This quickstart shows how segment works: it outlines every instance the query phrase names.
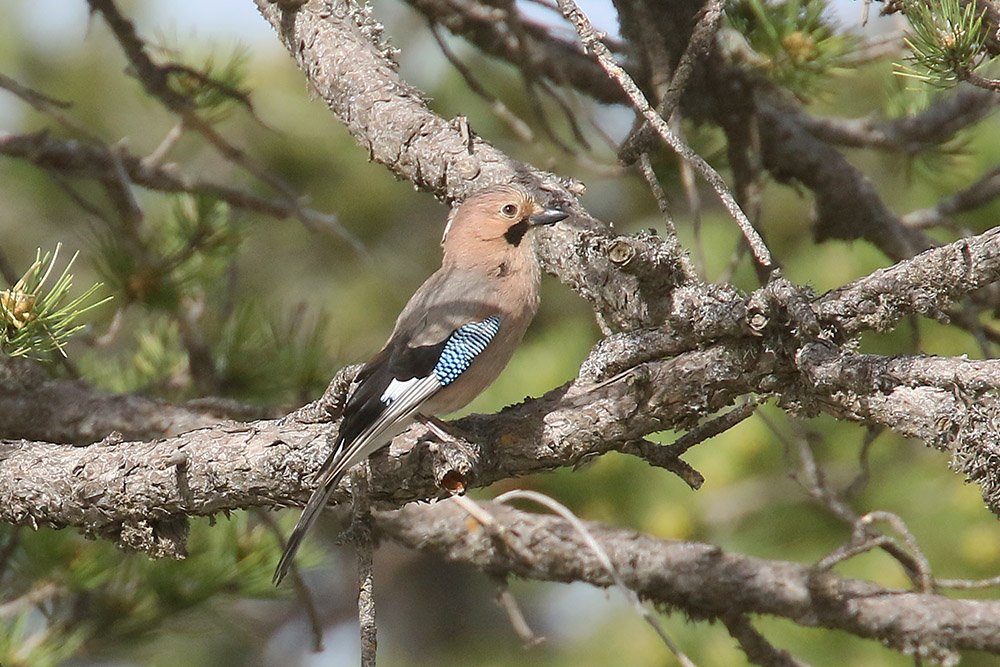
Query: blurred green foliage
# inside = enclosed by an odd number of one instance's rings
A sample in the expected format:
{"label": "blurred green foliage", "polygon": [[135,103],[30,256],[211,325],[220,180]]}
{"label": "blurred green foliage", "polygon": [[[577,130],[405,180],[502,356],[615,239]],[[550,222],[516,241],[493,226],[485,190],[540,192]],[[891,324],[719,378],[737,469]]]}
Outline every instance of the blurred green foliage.
{"label": "blurred green foliage", "polygon": [[[116,229],[77,206],[44,172],[11,160],[0,161],[0,247],[22,273],[31,265],[38,247],[78,250],[77,285],[104,281],[114,300],[86,314],[89,330],[66,346],[84,378],[104,388],[182,399],[202,394],[192,376],[182,316],[193,308],[210,356],[214,394],[290,408],[318,396],[335,370],[375,353],[413,289],[437,266],[445,208],[373,164],[319,101],[310,101],[302,77],[276,41],[230,50],[203,35],[185,35],[162,44],[159,55],[191,68],[210,69],[225,89],[178,69],[170,85],[194,98],[223,134],[268,167],[365,243],[367,258],[336,234],[307,231],[301,223],[235,211],[209,198],[136,192],[144,216],[132,229]],[[328,636],[329,660],[309,658],[303,613],[286,588],[274,593],[269,580],[280,550],[275,537],[254,514],[242,512],[216,522],[193,520],[186,561],[155,561],[64,531],[0,528],[0,545],[17,545],[0,580],[0,665],[58,665],[75,655],[80,664],[233,665],[331,664],[357,644],[353,630]],[[795,424],[770,405],[757,417],[690,451],[686,459],[707,478],[696,493],[673,476],[630,457],[611,454],[580,470],[507,481],[475,494],[483,498],[511,488],[532,488],[552,495],[581,516],[670,538],[697,539],[756,556],[812,563],[849,539],[849,528],[814,503],[790,475],[796,468],[795,438],[806,435],[833,486],[844,487],[858,476],[863,429],[824,417]],[[550,639],[525,653],[492,600],[493,589],[485,577],[385,547],[377,554],[381,665],[670,665],[661,642],[614,592],[527,582],[513,586],[533,626]],[[613,149],[588,127],[592,152],[566,153],[544,136],[516,72],[449,40],[493,93],[530,124],[538,140],[526,146],[442,60],[421,21],[397,5],[379,4],[409,80],[428,94],[437,113],[467,116],[478,133],[513,155],[588,183],[585,206],[623,232],[664,228],[655,204],[637,175],[617,170]],[[734,2],[729,21],[766,60],[759,71],[822,114],[895,116],[927,103],[929,93],[910,79],[902,92],[887,60],[849,70],[841,59],[857,41],[825,17],[822,1]],[[941,577],[986,577],[1000,570],[1000,531],[975,490],[949,471],[943,453],[884,434],[870,448],[868,482],[851,500],[857,513],[878,509],[896,512],[906,521]],[[111,144],[122,140],[138,155],[154,152],[177,122],[122,73],[125,61],[99,20],[58,45],[43,43],[14,20],[0,27],[0,70],[47,94],[73,102],[69,113]],[[467,410],[484,413],[547,391],[572,377],[599,334],[588,306],[567,288],[547,279],[540,314],[507,371]],[[809,227],[809,198],[771,182],[763,192],[762,229],[789,279],[824,292],[887,264],[883,256],[864,242],[814,244]],[[900,213],[933,204],[1000,161],[1000,127],[991,119],[963,135],[959,160],[848,153]],[[912,660],[860,639],[761,618],[758,626],[775,644],[818,666],[905,665]],[[352,628],[353,558],[316,538],[303,560],[325,622],[334,628]],[[911,321],[889,334],[864,336],[862,351],[979,354],[971,336],[936,323]],[[745,664],[726,628],[663,615],[668,634],[699,664],[721,666]],[[705,188],[699,237],[708,280],[724,276],[740,237]],[[185,171],[265,191],[187,134],[172,147],[167,158]],[[837,571],[892,586],[909,585],[897,566],[878,553],[845,562]],[[676,210],[678,232],[688,248],[697,242],[672,156],[655,162]],[[0,92],[13,132],[36,131],[52,123]],[[717,131],[686,127],[696,150],[724,166],[725,147]],[[976,232],[994,224],[999,211],[995,204],[961,217],[961,225]],[[631,116],[579,104],[613,132],[627,131]],[[572,133],[557,108],[545,101],[551,130],[572,146]],[[144,35],[156,35],[159,27],[142,22],[147,2],[126,3]],[[730,280],[749,291],[757,280],[744,259]],[[74,192],[92,202],[104,201],[93,183],[71,182]],[[258,122],[229,90],[250,91]],[[989,665],[990,659],[969,655],[963,665]]]}
{"label": "blurred green foliage", "polygon": [[809,99],[826,89],[829,75],[842,70],[838,67],[843,58],[859,42],[852,35],[838,30],[826,0],[787,0],[783,2],[769,2],[765,0],[735,0],[726,7],[726,21],[747,43],[755,54],[745,59],[765,73],[768,78],[785,90],[803,99]]}
{"label": "blurred green foliage", "polygon": [[972,71],[982,64],[986,58],[983,47],[989,36],[983,25],[983,8],[974,2],[963,3],[958,0],[932,0],[928,2],[908,2],[902,3],[910,19],[911,28],[905,41],[912,52],[908,59],[909,65],[900,65],[898,69],[900,74],[940,87],[951,87],[962,79],[961,73]]}

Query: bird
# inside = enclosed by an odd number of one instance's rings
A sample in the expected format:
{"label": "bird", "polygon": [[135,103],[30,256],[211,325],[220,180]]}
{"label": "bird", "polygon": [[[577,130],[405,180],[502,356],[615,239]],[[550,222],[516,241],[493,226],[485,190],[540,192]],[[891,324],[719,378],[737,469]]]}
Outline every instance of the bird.
{"label": "bird", "polygon": [[494,381],[508,363],[539,307],[540,270],[534,248],[534,229],[564,220],[570,215],[560,208],[545,208],[523,185],[504,183],[479,190],[450,212],[442,239],[442,265],[415,292],[398,317],[387,343],[361,368],[345,405],[335,444],[317,476],[317,484],[287,542],[272,579],[277,586],[286,575],[303,540],[347,471],[390,442],[416,419],[427,422],[430,417],[452,413],[468,404]]}

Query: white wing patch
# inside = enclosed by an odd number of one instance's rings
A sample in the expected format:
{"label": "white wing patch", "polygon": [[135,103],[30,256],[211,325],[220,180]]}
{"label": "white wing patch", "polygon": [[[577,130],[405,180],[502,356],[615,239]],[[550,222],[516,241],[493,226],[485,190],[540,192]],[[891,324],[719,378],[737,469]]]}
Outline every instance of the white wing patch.
{"label": "white wing patch", "polygon": [[[441,382],[433,374],[424,378],[416,378],[405,381],[393,380],[384,393],[382,399],[386,407],[376,420],[357,436],[353,442],[345,444],[345,448],[338,453],[336,461],[322,479],[321,484],[340,476],[347,470],[363,460],[376,450],[383,446],[406,427],[423,402],[441,388]],[[386,396],[392,399],[387,401]]]}
{"label": "white wing patch", "polygon": [[413,378],[403,381],[393,378],[379,399],[387,406],[400,398],[405,395],[407,391],[417,383],[421,381],[421,378]]}

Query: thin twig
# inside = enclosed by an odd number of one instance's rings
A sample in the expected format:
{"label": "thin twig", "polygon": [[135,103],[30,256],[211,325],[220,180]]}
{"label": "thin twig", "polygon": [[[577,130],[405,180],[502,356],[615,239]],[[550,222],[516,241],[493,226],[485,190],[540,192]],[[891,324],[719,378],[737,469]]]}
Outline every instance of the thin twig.
{"label": "thin twig", "polygon": [[850,544],[836,550],[820,561],[827,569],[835,564],[879,547],[901,564],[915,586],[922,590],[929,584],[930,570],[926,557],[922,554],[916,541],[898,518],[893,525],[907,542],[912,552],[907,552],[891,538],[878,533],[868,527],[873,517],[890,521],[888,513],[874,512],[860,517],[841,496],[837,491],[831,488],[822,469],[816,460],[811,447],[809,433],[799,431],[793,440],[781,432],[773,422],[762,413],[757,413],[766,426],[783,441],[787,458],[791,459],[791,453],[794,448],[798,452],[800,471],[791,473],[792,478],[817,502],[839,519],[852,526],[852,539]]}
{"label": "thin twig", "polygon": [[[817,570],[826,571],[838,564],[861,554],[880,548],[895,558],[904,569],[919,592],[924,593],[934,593],[935,582],[929,562],[903,521],[897,515],[883,511],[874,511],[860,517],[854,524],[850,543],[836,549],[816,563]],[[870,527],[874,521],[886,521],[901,535],[911,551],[906,553],[891,537],[873,531]]]}
{"label": "thin twig", "polygon": [[112,177],[103,179],[105,190],[114,205],[128,237],[139,237],[138,228],[144,218],[144,214],[132,189],[132,183],[124,166],[122,157],[124,148],[120,145],[111,147],[110,154],[112,158]]}
{"label": "thin twig", "polygon": [[694,667],[694,663],[672,642],[650,611],[644,606],[636,593],[627,586],[604,549],[583,524],[568,508],[546,495],[531,490],[512,490],[496,497],[494,501],[498,503],[508,503],[512,500],[522,499],[537,503],[554,512],[571,524],[586,545],[595,555],[611,577],[616,586],[626,597],[640,616],[653,628],[667,647],[684,667]]}
{"label": "thin twig", "polygon": [[[179,66],[171,64],[161,66],[153,62],[146,50],[146,44],[138,35],[133,24],[121,14],[113,0],[88,0],[92,10],[100,13],[112,32],[146,92],[179,117],[185,126],[201,134],[225,159],[241,168],[285,197],[296,210],[296,215],[304,223],[309,225],[316,220],[315,215],[306,215],[300,208],[297,194],[290,185],[255,160],[247,153],[223,137],[212,124],[198,114],[196,105],[191,98],[175,91],[169,84],[169,74]],[[363,244],[334,220],[326,219],[350,245],[362,255],[367,256]]]}
{"label": "thin twig", "polygon": [[786,651],[778,649],[768,642],[766,638],[756,630],[745,614],[736,614],[720,617],[723,623],[733,638],[737,640],[746,654],[748,660],[763,667],[808,667],[808,663],[793,657]]}
{"label": "thin twig", "polygon": [[699,489],[704,482],[704,476],[679,457],[692,447],[735,426],[753,414],[760,403],[754,399],[747,403],[693,428],[669,445],[663,445],[645,440],[630,441],[622,444],[617,450],[643,459],[652,465],[666,469],[677,475],[694,490]]}
{"label": "thin twig", "polygon": [[587,150],[593,149],[583,133],[579,123],[576,118],[576,114],[568,102],[549,84],[543,79],[538,79],[536,82],[539,87],[551,97],[561,109],[568,123],[576,141]]}
{"label": "thin twig", "polygon": [[924,593],[933,592],[934,588],[934,580],[929,560],[920,547],[918,542],[905,523],[899,516],[893,513],[879,510],[870,512],[861,517],[855,527],[855,533],[859,535],[870,531],[870,525],[877,521],[882,521],[888,523],[896,533],[902,537],[909,550],[909,561],[901,563],[905,566],[913,567],[907,563],[916,565],[918,577],[917,583],[919,591]]}
{"label": "thin twig", "polygon": [[236,88],[218,80],[195,68],[178,63],[169,63],[161,67],[168,74],[178,73],[196,80],[201,84],[220,92],[225,96],[235,101],[241,105],[259,122],[264,125],[263,121],[256,117],[256,113],[248,92]]}
{"label": "thin twig", "polygon": [[858,472],[852,480],[844,487],[843,494],[845,498],[851,499],[866,488],[871,476],[870,457],[871,448],[875,441],[884,431],[884,427],[869,426],[866,430],[860,449],[858,457],[859,468]]}
{"label": "thin twig", "polygon": [[[289,200],[282,198],[268,199],[248,190],[188,177],[163,167],[143,164],[143,160],[117,147],[117,155],[131,182],[146,189],[172,193],[202,194],[225,202],[234,208],[262,213],[279,218],[295,217],[312,231],[332,231],[348,241],[363,257],[370,257],[360,240],[356,244],[350,236],[344,236],[340,224],[334,215],[317,211],[305,205],[306,199]],[[53,179],[64,188],[72,199],[90,213],[104,220],[108,219],[97,207],[87,202],[60,180],[62,174],[71,174],[78,177],[103,179],[115,170],[113,148],[101,142],[91,143],[66,140],[51,136],[44,132],[27,135],[19,135],[0,131],[0,154],[17,157],[48,171]]]}
{"label": "thin twig", "polygon": [[443,55],[459,73],[465,81],[470,90],[488,102],[495,115],[508,125],[515,134],[523,141],[529,143],[534,142],[534,134],[529,125],[506,106],[501,100],[486,89],[451,49],[441,34],[437,24],[429,16],[427,20],[431,33]]}
{"label": "thin twig", "polygon": [[959,68],[955,71],[959,78],[977,87],[996,93],[1000,93],[1000,79],[992,79],[981,76],[968,69],[963,68]]}
{"label": "thin twig", "polygon": [[673,223],[669,201],[653,169],[652,164],[647,153],[642,153],[639,157],[638,162],[640,170],[647,182],[656,200],[664,221],[665,233],[665,240],[671,248],[671,254],[679,259],[686,275],[691,278],[697,275],[695,268],[688,253],[682,248],[677,237],[676,229]]}
{"label": "thin twig", "polygon": [[[699,192],[693,167],[686,161],[680,160],[678,168],[681,183],[691,216],[691,225],[693,237],[693,259],[700,275],[703,279],[707,278],[707,265],[702,234],[702,217],[703,203]],[[671,126],[676,134],[683,140],[685,135],[679,118],[675,116],[671,120]]]}
{"label": "thin twig", "polygon": [[353,513],[350,533],[357,552],[359,594],[358,599],[358,614],[360,630],[361,656],[360,667],[376,667],[377,633],[373,566],[374,544],[372,533],[372,519],[368,495],[370,468],[368,461],[364,461],[356,470],[352,477]]}
{"label": "thin twig", "polygon": [[739,226],[757,262],[765,268],[774,268],[770,252],[736,201],[721,175],[671,131],[669,125],[651,106],[645,96],[627,73],[615,62],[609,49],[601,41],[589,19],[573,0],[558,0],[563,15],[573,24],[586,47],[592,51],[609,76],[615,79],[632,102],[634,107],[640,112],[669,146],[698,172],[713,188],[722,202]]}
{"label": "thin twig", "polygon": [[743,258],[746,254],[748,250],[747,246],[742,237],[736,241],[734,250],[729,254],[729,258],[716,281],[723,284],[730,283]]}
{"label": "thin twig", "polygon": [[[527,99],[537,120],[548,137],[559,149],[568,154],[575,155],[576,151],[560,139],[555,130],[549,122],[548,117],[536,88],[546,90],[543,79],[538,75],[536,69],[532,67],[521,67],[520,72],[525,84]],[[532,62],[530,44],[526,34],[526,29],[521,20],[520,14],[515,3],[511,1],[505,9],[506,21],[511,33],[515,36],[519,53],[523,62],[528,63]],[[571,116],[567,115],[571,120],[572,129],[579,140],[578,129]],[[561,105],[561,101],[557,97],[555,101]],[[585,141],[581,144],[589,148]]]}
{"label": "thin twig", "polygon": [[[298,599],[305,611],[309,623],[312,639],[312,647],[314,652],[319,652],[323,650],[323,625],[313,597],[309,589],[305,584],[297,565],[293,562],[289,571],[289,575]],[[286,547],[286,542],[284,536],[284,532],[274,519],[267,511],[258,508],[254,510],[255,517],[262,522],[275,537],[282,552]]]}
{"label": "thin twig", "polygon": [[544,133],[557,148],[568,155],[576,155],[576,151],[559,137],[552,125],[548,119],[549,115],[546,111],[539,94],[536,80],[528,73],[522,70],[522,76],[524,83],[527,101],[537,122],[541,127]]}
{"label": "thin twig", "polygon": [[672,446],[664,445],[642,439],[625,442],[615,449],[619,452],[637,457],[642,459],[651,465],[668,470],[676,475],[695,491],[704,484],[704,476],[681,458]]}
{"label": "thin twig", "polygon": [[659,103],[662,107],[659,113],[664,118],[671,117],[687,84],[694,67],[695,59],[708,53],[711,47],[712,41],[717,30],[726,4],[726,0],[707,0],[702,9],[685,50],[672,76],[669,88]]}
{"label": "thin twig", "polygon": [[113,227],[114,223],[111,217],[97,205],[89,201],[74,188],[64,174],[58,171],[51,169],[47,169],[49,178],[68,196],[70,200],[82,210],[97,220],[102,222],[108,226]]}
{"label": "thin twig", "polygon": [[5,89],[17,96],[37,111],[53,119],[61,126],[79,136],[92,140],[96,140],[96,136],[80,123],[62,111],[70,107],[71,103],[61,101],[34,90],[0,73],[0,88]]}
{"label": "thin twig", "polygon": [[[665,90],[659,90],[660,99],[655,112],[669,121],[672,117],[694,68],[695,59],[708,53],[718,26],[727,0],[707,0],[703,7],[684,52],[677,65]],[[632,132],[623,143],[619,151],[619,158],[626,164],[633,162],[639,153],[645,153],[651,132],[649,126],[643,123]],[[662,50],[662,38],[654,35],[648,40],[650,48]],[[640,17],[641,23],[640,28],[648,25],[647,17]],[[636,11],[644,11],[646,6],[639,4]]]}
{"label": "thin twig", "polygon": [[184,131],[184,121],[181,120],[173,126],[164,137],[160,144],[147,156],[142,161],[143,167],[154,167],[158,166],[181,137]]}
{"label": "thin twig", "polygon": [[520,608],[505,579],[498,577],[496,581],[497,591],[497,602],[507,615],[513,629],[523,643],[525,648],[530,648],[545,642],[545,638],[535,634],[528,624]]}
{"label": "thin twig", "polygon": [[752,399],[745,403],[692,429],[677,439],[670,447],[678,456],[692,447],[706,440],[722,433],[734,427],[752,415],[760,404],[758,400]]}
{"label": "thin twig", "polygon": [[1000,167],[994,167],[969,187],[941,201],[934,207],[912,211],[901,218],[903,223],[921,228],[926,228],[950,224],[950,216],[966,212],[990,203],[1000,196]]}

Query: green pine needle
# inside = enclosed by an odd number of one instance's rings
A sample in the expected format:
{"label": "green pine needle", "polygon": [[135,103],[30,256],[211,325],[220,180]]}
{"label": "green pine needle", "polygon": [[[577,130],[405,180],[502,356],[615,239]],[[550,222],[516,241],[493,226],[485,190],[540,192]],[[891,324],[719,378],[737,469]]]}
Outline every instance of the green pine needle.
{"label": "green pine needle", "polygon": [[35,261],[18,282],[9,289],[0,292],[0,351],[10,356],[22,356],[44,360],[51,352],[56,351],[65,356],[64,346],[67,340],[86,325],[75,323],[81,315],[109,300],[110,296],[93,303],[86,304],[103,284],[96,283],[75,299],[67,301],[73,278],[70,270],[77,257],[78,252],[70,260],[51,288],[45,291],[45,285],[54,270],[61,247],[58,243],[54,253],[47,253],[43,256],[39,248]]}
{"label": "green pine needle", "polygon": [[824,88],[824,75],[833,73],[839,68],[845,55],[851,50],[856,40],[840,31],[828,14],[826,0],[786,0],[782,2],[768,2],[764,0],[738,0],[730,3],[725,13],[730,26],[743,36],[752,54],[745,54],[738,50],[733,55],[763,73],[771,80],[801,98],[808,98]]}
{"label": "green pine needle", "polygon": [[921,81],[937,87],[952,87],[962,79],[962,72],[970,72],[983,64],[986,57],[982,26],[983,14],[977,11],[976,3],[970,2],[963,7],[958,0],[931,0],[927,2],[907,2],[905,10],[911,29],[904,41],[913,53],[904,63],[896,63],[896,75]]}

